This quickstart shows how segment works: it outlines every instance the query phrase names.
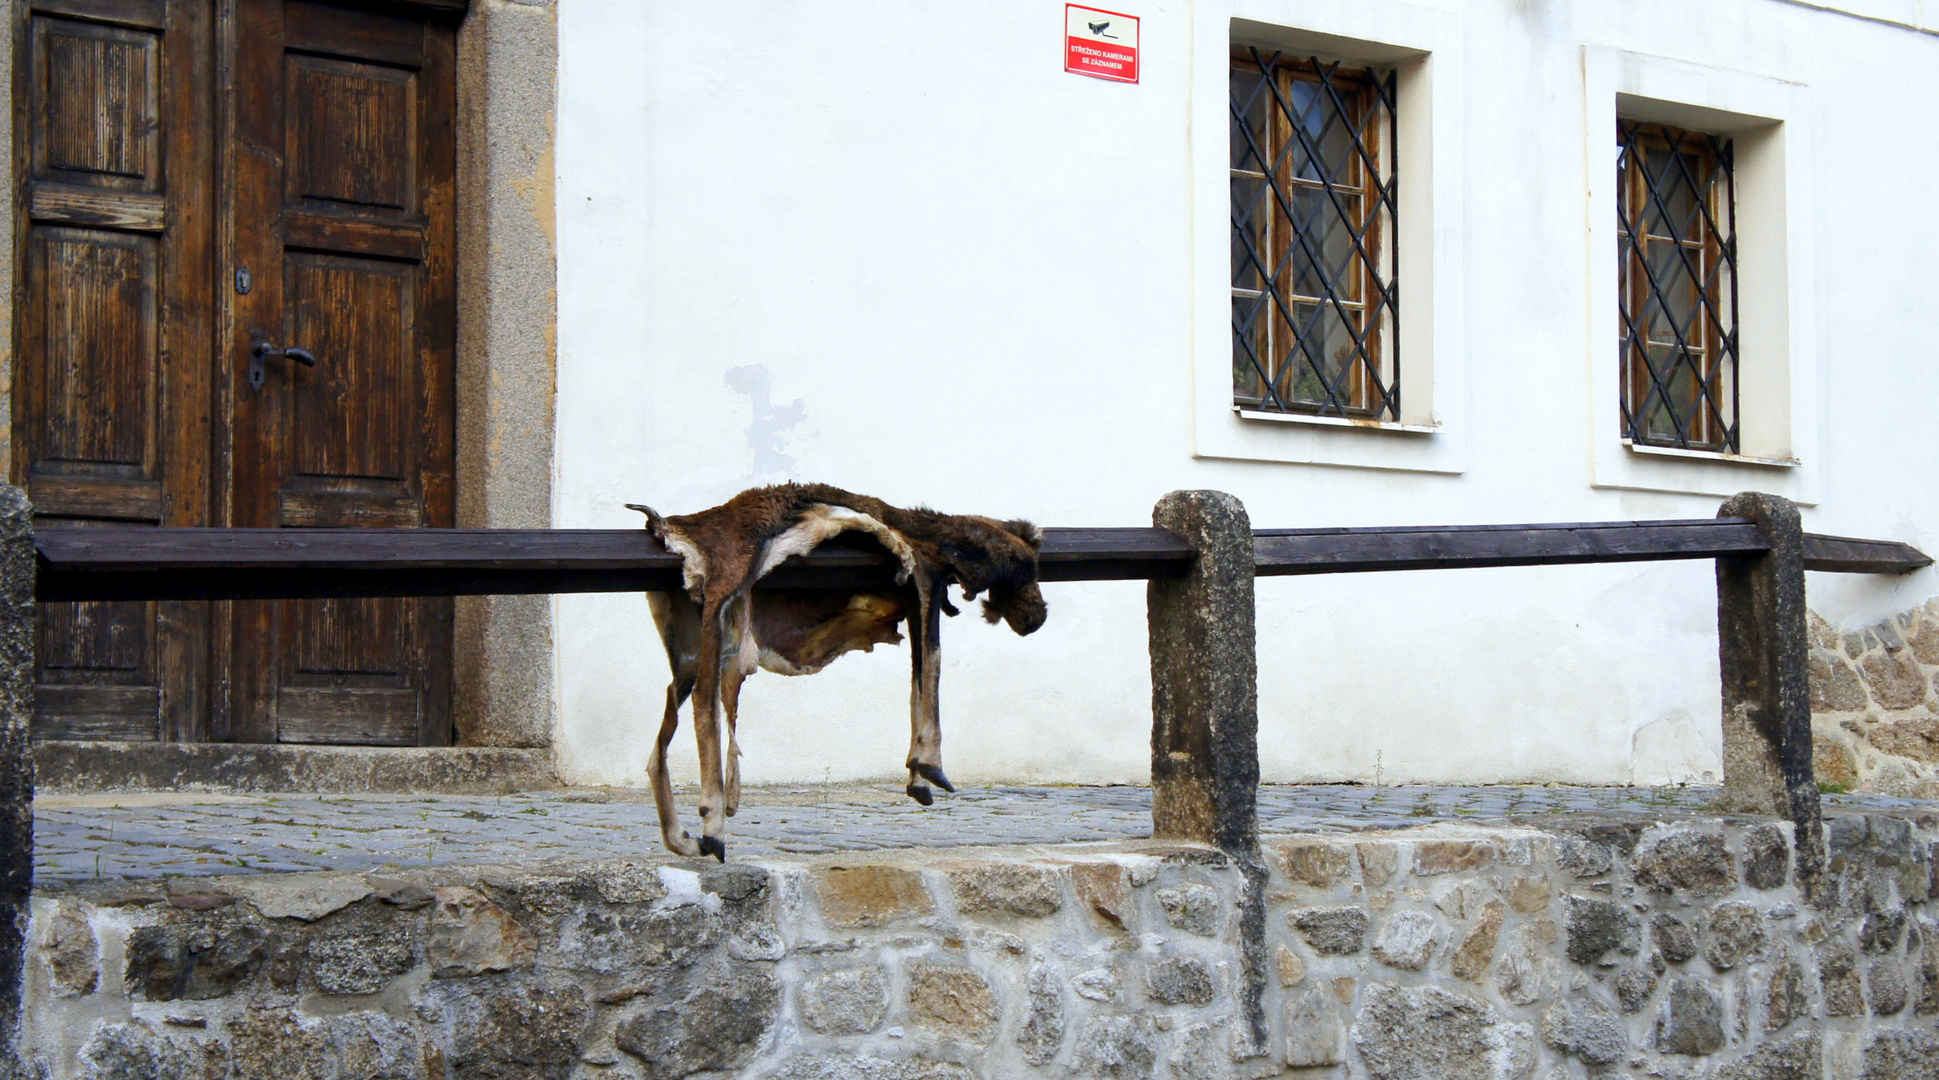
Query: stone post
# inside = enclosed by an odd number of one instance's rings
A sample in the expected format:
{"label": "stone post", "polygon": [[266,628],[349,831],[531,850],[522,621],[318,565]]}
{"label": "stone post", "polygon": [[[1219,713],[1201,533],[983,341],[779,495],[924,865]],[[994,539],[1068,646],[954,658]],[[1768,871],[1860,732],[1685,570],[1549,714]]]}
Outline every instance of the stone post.
{"label": "stone post", "polygon": [[34,768],[29,737],[32,703],[35,562],[30,507],[22,489],[0,484],[0,1075],[12,1059],[20,1014],[25,938],[32,881]]}
{"label": "stone post", "polygon": [[1153,700],[1152,787],[1154,837],[1204,842],[1222,849],[1243,874],[1245,884],[1239,905],[1240,982],[1237,991],[1243,1024],[1235,1033],[1235,1058],[1268,1057],[1270,1049],[1263,1004],[1267,966],[1264,895],[1267,875],[1257,844],[1256,789],[1259,781],[1253,535],[1246,510],[1236,497],[1217,491],[1175,491],[1163,497],[1154,508],[1153,523],[1184,538],[1198,554],[1184,578],[1150,581],[1147,594],[1149,644]]}
{"label": "stone post", "polygon": [[1718,617],[1722,695],[1724,785],[1718,808],[1726,812],[1766,814],[1789,818],[1794,824],[1797,873],[1801,882],[1817,875],[1825,859],[1819,796],[1813,771],[1811,718],[1807,668],[1808,641],[1801,520],[1796,506],[1779,496],[1745,491],[1724,502],[1718,516],[1753,520],[1769,542],[1771,550],[1759,556],[1717,559]]}
{"label": "stone post", "polygon": [[1152,766],[1154,837],[1201,841],[1231,851],[1256,847],[1257,717],[1253,536],[1246,511],[1237,498],[1216,491],[1177,491],[1164,496],[1154,508],[1153,523],[1184,538],[1198,553],[1190,573],[1183,578],[1151,581],[1148,586],[1148,623],[1153,701]]}

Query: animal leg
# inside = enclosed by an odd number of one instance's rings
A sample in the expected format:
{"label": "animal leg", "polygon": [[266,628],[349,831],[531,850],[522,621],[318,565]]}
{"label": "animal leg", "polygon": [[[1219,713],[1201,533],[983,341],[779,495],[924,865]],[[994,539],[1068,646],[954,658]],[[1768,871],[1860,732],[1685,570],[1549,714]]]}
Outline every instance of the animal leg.
{"label": "animal leg", "polygon": [[916,608],[910,619],[912,666],[911,708],[912,740],[907,765],[911,777],[906,792],[924,806],[932,804],[933,796],[926,781],[952,793],[954,789],[940,766],[939,678],[940,674],[940,630],[941,610],[936,593],[945,584],[938,582],[919,592]]}
{"label": "animal leg", "polygon": [[677,678],[667,688],[666,708],[661,728],[649,760],[648,768],[665,845],[670,851],[683,856],[701,855],[701,848],[680,826],[665,758],[665,753],[677,730],[678,708],[692,690],[693,680]]}
{"label": "animal leg", "polygon": [[698,844],[702,854],[711,854],[724,863],[725,798],[719,725],[719,710],[724,626],[723,605],[718,599],[709,596],[702,605],[701,637],[694,695],[694,726],[700,761],[701,783],[700,812],[703,830]]}
{"label": "animal leg", "polygon": [[749,672],[736,663],[725,675],[722,685],[722,703],[728,741],[725,758],[725,814],[731,817],[737,813],[741,791],[739,763],[740,755],[736,737],[738,702],[741,688]]}

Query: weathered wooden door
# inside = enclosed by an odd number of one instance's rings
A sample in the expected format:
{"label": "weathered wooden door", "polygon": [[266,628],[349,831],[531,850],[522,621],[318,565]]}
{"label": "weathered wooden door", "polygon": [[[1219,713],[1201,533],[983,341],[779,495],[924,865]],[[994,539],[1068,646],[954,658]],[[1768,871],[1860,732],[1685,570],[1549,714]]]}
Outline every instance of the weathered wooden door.
{"label": "weathered wooden door", "polygon": [[[453,520],[455,25],[435,17],[286,0],[240,0],[235,38],[234,268],[227,331],[234,409],[232,518],[234,525],[277,528],[451,526]],[[233,683],[225,735],[230,740],[411,745],[449,742],[449,600],[370,599],[236,603],[232,631]]]}
{"label": "weathered wooden door", "polygon": [[[93,524],[202,525],[209,523],[213,332],[209,275],[213,255],[212,184],[211,8],[205,0],[38,0],[16,16],[16,248],[18,260],[12,426],[12,477],[27,488],[41,529]],[[38,631],[34,731],[38,737],[143,740],[204,738],[208,711],[206,613],[199,604],[61,603],[42,605]]]}
{"label": "weathered wooden door", "polygon": [[[453,519],[455,36],[454,2],[329,4],[280,0],[31,0],[24,10],[16,87],[20,276],[13,418],[14,477],[28,486],[42,529],[104,522],[293,528],[449,526]],[[217,605],[112,603],[45,605],[41,617],[34,731],[37,737],[426,744],[449,742],[449,601],[374,600]]]}

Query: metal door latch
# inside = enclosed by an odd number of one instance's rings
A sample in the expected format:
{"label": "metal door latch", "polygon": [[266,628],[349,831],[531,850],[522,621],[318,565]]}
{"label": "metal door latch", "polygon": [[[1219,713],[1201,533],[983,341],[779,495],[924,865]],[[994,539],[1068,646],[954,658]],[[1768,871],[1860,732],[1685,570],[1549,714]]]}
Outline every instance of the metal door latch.
{"label": "metal door latch", "polygon": [[318,361],[308,350],[298,347],[280,347],[267,342],[259,341],[252,346],[247,378],[248,384],[253,391],[260,391],[265,381],[265,364],[268,359],[284,357],[313,368]]}

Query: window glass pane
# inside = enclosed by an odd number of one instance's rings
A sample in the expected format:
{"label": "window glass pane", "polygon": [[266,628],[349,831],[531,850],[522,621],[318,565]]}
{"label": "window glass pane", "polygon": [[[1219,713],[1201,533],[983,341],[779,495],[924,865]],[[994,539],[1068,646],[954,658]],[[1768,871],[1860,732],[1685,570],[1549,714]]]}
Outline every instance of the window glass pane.
{"label": "window glass pane", "polygon": [[1681,429],[1689,434],[1691,442],[1704,442],[1711,427],[1712,406],[1704,399],[1703,389],[1705,359],[1702,355],[1656,345],[1649,350],[1650,363],[1657,373],[1656,395],[1648,415],[1648,435],[1657,440],[1676,440]]}
{"label": "window glass pane", "polygon": [[1701,344],[1692,339],[1698,328],[1695,318],[1701,299],[1699,280],[1693,275],[1700,254],[1680,245],[1661,241],[1648,243],[1646,250],[1656,292],[1648,309],[1651,319],[1649,333],[1653,341],[1676,342],[1679,331],[1690,344]]}
{"label": "window glass pane", "polygon": [[1294,230],[1305,243],[1294,242],[1291,257],[1292,274],[1289,286],[1295,294],[1311,297],[1327,296],[1329,284],[1333,294],[1344,300],[1361,301],[1361,280],[1351,231],[1362,215],[1360,196],[1336,192],[1331,196],[1322,189],[1301,188],[1294,191]]}
{"label": "window glass pane", "polygon": [[1299,343],[1286,358],[1279,384],[1281,394],[1291,401],[1325,407],[1328,402],[1328,384],[1340,385],[1339,396],[1331,411],[1337,412],[1352,404],[1344,374],[1356,363],[1356,348],[1346,322],[1332,305],[1300,303],[1294,305]]}
{"label": "window glass pane", "polygon": [[1233,370],[1235,404],[1258,404],[1263,399],[1265,382],[1260,369],[1268,369],[1265,331],[1268,324],[1267,306],[1271,301],[1266,297],[1246,297],[1234,296],[1232,302],[1234,331]]}
{"label": "window glass pane", "polygon": [[1667,149],[1656,147],[1643,156],[1656,196],[1648,200],[1643,207],[1643,221],[1649,234],[1683,240],[1695,240],[1701,237],[1702,220],[1699,208],[1700,190],[1692,184],[1692,178],[1702,178],[1702,163],[1691,154],[1681,153],[1674,155],[1684,164],[1680,170]]}
{"label": "window glass pane", "polygon": [[1234,169],[1262,172],[1268,167],[1259,154],[1270,154],[1267,141],[1267,118],[1270,114],[1271,96],[1264,86],[1263,77],[1255,68],[1234,66],[1230,75],[1230,92],[1233,111],[1239,114],[1231,123],[1231,162]]}
{"label": "window glass pane", "polygon": [[[1281,118],[1287,144],[1282,175],[1290,180],[1321,181],[1326,151],[1325,137],[1329,112],[1316,85],[1303,80],[1288,79],[1281,82],[1281,90],[1289,113]],[[1314,153],[1320,153],[1320,160],[1316,161]]]}
{"label": "window glass pane", "polygon": [[1263,264],[1270,270],[1274,257],[1268,244],[1267,226],[1271,219],[1270,187],[1263,179],[1234,176],[1231,180],[1233,233],[1232,238],[1233,288],[1262,289],[1264,277],[1258,271],[1258,265]]}
{"label": "window glass pane", "polygon": [[[1359,186],[1361,182],[1351,128],[1357,116],[1340,112],[1331,98],[1315,82],[1293,81],[1290,97],[1296,108],[1295,121],[1300,129],[1289,136],[1295,144],[1290,155],[1288,175],[1292,178],[1317,183],[1331,182],[1337,185]],[[1353,89],[1349,87],[1343,96],[1350,108],[1354,100]]]}

